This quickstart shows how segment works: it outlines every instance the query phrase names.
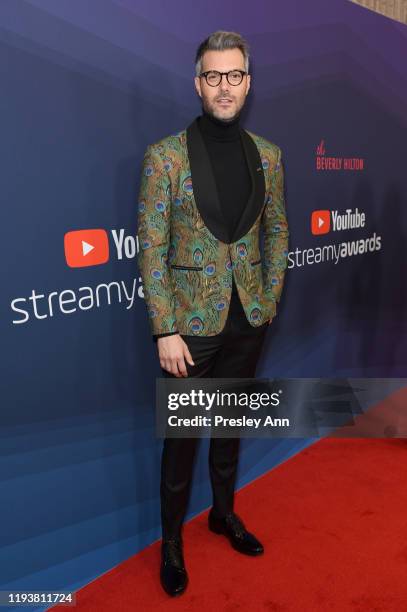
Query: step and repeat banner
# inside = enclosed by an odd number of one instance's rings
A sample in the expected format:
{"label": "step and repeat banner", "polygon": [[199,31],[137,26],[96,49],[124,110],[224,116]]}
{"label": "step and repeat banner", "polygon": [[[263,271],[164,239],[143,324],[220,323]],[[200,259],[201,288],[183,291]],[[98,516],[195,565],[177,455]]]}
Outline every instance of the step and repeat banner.
{"label": "step and repeat banner", "polygon": [[[171,4],[141,0],[17,0],[0,2],[1,164],[3,279],[2,297],[1,510],[0,589],[77,589],[160,537],[159,478],[162,440],[155,433],[155,383],[161,372],[150,330],[137,261],[137,209],[142,157],[147,145],[185,128],[202,110],[193,85],[195,52],[201,40],[220,28],[240,32],[250,43],[252,84],[242,123],[246,128],[269,139],[282,149],[286,180],[286,207],[291,232],[286,285],[259,364],[259,377],[403,377],[407,375],[407,265],[406,226],[407,82],[404,58],[407,48],[406,26],[351,2],[339,0],[224,2],[212,6],[201,0]],[[238,487],[243,486],[310,443],[312,438],[242,440]],[[207,440],[201,440],[188,518],[210,505],[212,499],[207,468]]]}

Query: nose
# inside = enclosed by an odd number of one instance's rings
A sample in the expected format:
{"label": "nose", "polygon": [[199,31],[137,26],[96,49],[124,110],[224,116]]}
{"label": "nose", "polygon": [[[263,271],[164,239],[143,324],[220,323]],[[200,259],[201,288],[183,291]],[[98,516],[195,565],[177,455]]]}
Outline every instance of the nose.
{"label": "nose", "polygon": [[229,82],[227,80],[227,76],[226,74],[222,74],[221,76],[221,80],[219,84],[219,85],[222,89],[225,85],[228,90],[229,88]]}

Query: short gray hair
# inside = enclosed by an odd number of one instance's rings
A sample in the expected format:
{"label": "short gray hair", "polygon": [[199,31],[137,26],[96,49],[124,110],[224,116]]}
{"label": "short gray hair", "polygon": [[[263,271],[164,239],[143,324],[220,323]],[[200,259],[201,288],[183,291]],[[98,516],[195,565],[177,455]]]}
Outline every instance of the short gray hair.
{"label": "short gray hair", "polygon": [[239,33],[218,30],[205,39],[199,46],[196,54],[195,67],[196,76],[199,76],[202,71],[202,59],[205,52],[209,50],[217,50],[219,51],[236,48],[240,49],[243,55],[246,73],[249,71],[249,46],[246,40]]}

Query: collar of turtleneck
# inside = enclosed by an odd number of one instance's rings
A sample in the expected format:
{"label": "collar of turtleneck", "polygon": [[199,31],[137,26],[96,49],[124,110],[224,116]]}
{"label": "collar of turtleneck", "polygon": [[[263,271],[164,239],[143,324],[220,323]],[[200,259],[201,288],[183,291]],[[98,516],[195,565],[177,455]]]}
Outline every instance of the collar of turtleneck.
{"label": "collar of turtleneck", "polygon": [[238,140],[240,136],[240,128],[239,126],[240,114],[236,118],[229,122],[225,122],[209,114],[204,110],[202,114],[198,119],[198,123],[200,130],[204,136],[210,139],[218,141],[229,141]]}

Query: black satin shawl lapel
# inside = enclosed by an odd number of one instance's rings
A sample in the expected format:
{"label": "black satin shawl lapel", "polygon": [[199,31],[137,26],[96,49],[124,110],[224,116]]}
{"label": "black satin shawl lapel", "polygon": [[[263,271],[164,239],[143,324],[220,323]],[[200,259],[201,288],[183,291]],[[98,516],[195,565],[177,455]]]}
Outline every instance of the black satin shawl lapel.
{"label": "black satin shawl lapel", "polygon": [[250,173],[252,182],[252,187],[251,194],[241,217],[233,233],[232,242],[235,242],[242,238],[250,229],[255,221],[261,210],[265,200],[265,178],[260,153],[255,142],[249,134],[241,127],[240,132],[244,150]]}

